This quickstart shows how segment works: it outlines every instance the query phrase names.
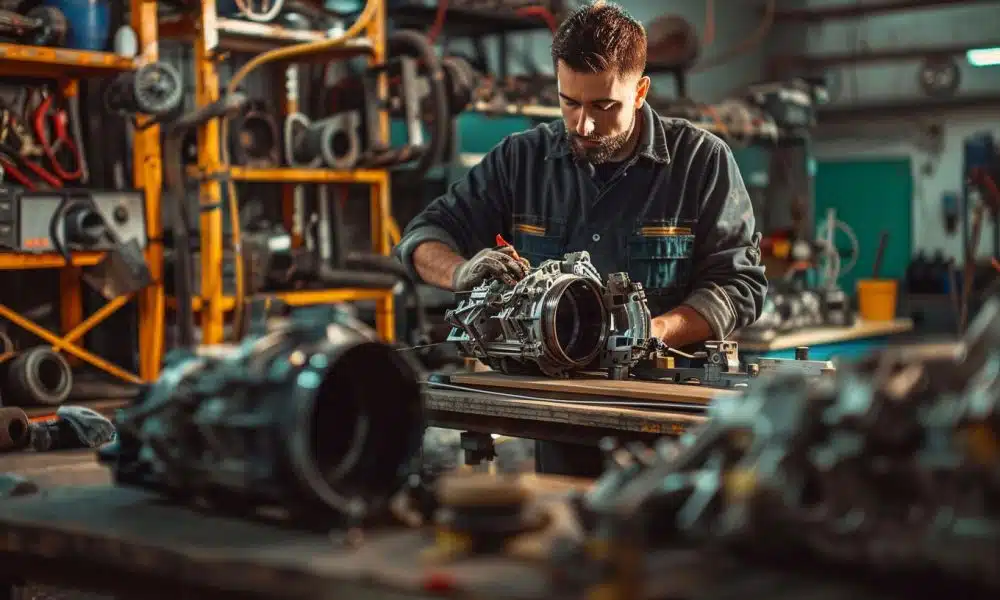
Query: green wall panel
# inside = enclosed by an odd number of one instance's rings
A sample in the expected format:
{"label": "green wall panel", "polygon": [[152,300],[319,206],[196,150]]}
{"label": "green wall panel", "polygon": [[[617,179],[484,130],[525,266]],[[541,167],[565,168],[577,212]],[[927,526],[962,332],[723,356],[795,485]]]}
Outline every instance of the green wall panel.
{"label": "green wall panel", "polygon": [[[857,278],[871,278],[881,233],[886,231],[889,235],[880,275],[884,277],[899,279],[903,277],[912,253],[912,207],[913,185],[910,158],[886,158],[869,160],[819,161],[815,181],[815,201],[817,226],[826,220],[826,211],[831,208],[836,210],[837,219],[844,222],[854,230],[860,246],[859,260],[851,272],[841,276],[839,283],[846,292],[855,295]],[[849,242],[843,233],[838,233],[835,240],[844,260],[848,260]]]}

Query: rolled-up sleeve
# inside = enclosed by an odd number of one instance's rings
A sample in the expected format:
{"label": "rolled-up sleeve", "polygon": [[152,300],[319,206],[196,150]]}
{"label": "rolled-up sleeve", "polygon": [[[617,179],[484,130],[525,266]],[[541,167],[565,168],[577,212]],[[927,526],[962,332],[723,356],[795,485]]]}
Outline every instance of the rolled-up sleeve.
{"label": "rolled-up sleeve", "polygon": [[481,249],[495,245],[495,235],[511,230],[510,183],[507,175],[506,162],[510,149],[511,139],[507,138],[495,147],[462,178],[450,185],[446,193],[435,200],[409,223],[402,235],[394,253],[416,279],[420,280],[413,265],[413,253],[418,246],[427,241],[437,241],[445,244],[457,253],[467,258]]}
{"label": "rolled-up sleeve", "polygon": [[723,142],[715,139],[708,151],[702,198],[703,202],[698,219],[694,256],[694,274],[691,293],[684,302],[706,319],[718,339],[723,339],[739,328],[749,325],[759,318],[767,289],[767,282],[760,254],[760,234],[755,233],[755,219],[750,198],[732,152]]}

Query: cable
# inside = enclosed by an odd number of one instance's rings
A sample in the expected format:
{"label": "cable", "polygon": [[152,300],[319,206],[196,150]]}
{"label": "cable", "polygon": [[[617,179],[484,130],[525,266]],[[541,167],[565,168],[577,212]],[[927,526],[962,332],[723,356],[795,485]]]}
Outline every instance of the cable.
{"label": "cable", "polygon": [[[227,85],[226,94],[233,94],[246,77],[258,67],[277,61],[289,60],[323,52],[344,45],[372,23],[380,4],[379,0],[367,0],[356,22],[341,35],[334,38],[276,49],[257,55],[237,70]],[[234,256],[235,288],[235,299],[233,315],[233,332],[241,332],[246,298],[246,281],[243,266],[241,242],[242,233],[239,215],[239,203],[235,182],[229,177],[226,181],[227,203],[229,208],[232,248]],[[228,144],[224,143],[220,145],[220,168],[230,168],[230,160]],[[226,116],[220,122],[220,139],[227,140],[231,116]]]}

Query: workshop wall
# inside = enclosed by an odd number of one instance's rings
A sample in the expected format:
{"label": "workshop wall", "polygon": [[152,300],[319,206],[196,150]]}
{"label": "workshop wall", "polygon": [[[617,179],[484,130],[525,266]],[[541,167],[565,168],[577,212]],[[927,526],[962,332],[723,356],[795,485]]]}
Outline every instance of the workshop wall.
{"label": "workshop wall", "polygon": [[[827,72],[831,86],[831,109],[836,117],[825,121],[821,115],[815,150],[817,160],[880,158],[910,158],[913,174],[912,242],[914,250],[939,251],[956,258],[960,256],[961,232],[946,232],[943,215],[943,195],[962,191],[962,141],[980,131],[991,131],[1000,137],[1000,67],[971,67],[962,56],[954,56],[961,76],[955,98],[993,98],[991,107],[959,110],[930,109],[920,114],[908,107],[930,101],[919,86],[920,58],[892,62],[848,64],[830,68]],[[813,25],[791,24],[784,26],[797,29],[805,52],[811,55],[855,53],[884,49],[950,47],[960,44],[991,46],[997,44],[996,24],[1000,14],[1000,6],[994,3],[980,3],[971,5],[909,11],[857,19],[833,20]],[[900,106],[896,117],[860,109],[882,105]],[[844,4],[845,0],[808,0],[800,3],[810,8]],[[986,229],[979,250],[985,254],[992,245],[992,237]],[[846,107],[855,108],[850,116],[839,109]]]}

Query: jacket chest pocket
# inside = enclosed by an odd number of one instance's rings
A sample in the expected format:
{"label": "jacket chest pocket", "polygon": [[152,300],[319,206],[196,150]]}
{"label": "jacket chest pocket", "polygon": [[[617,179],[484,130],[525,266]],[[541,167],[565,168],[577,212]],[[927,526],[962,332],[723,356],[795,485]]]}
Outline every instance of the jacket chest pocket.
{"label": "jacket chest pocket", "polygon": [[538,217],[520,214],[513,216],[513,246],[520,256],[528,260],[533,268],[546,260],[555,259],[561,259],[565,252],[564,247],[564,241],[565,223],[555,219]]}
{"label": "jacket chest pocket", "polygon": [[629,270],[630,277],[642,284],[650,295],[672,295],[685,291],[690,283],[693,267],[694,236],[690,228],[682,227],[644,227],[631,235],[628,242]]}

